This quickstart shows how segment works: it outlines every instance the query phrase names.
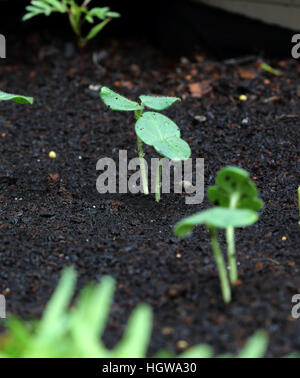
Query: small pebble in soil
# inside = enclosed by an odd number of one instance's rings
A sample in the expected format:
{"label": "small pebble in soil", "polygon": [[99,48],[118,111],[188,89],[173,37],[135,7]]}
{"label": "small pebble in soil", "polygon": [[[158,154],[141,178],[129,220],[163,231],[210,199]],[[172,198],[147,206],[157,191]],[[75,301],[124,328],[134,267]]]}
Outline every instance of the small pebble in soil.
{"label": "small pebble in soil", "polygon": [[239,98],[240,100],[241,101],[247,101],[247,99],[248,99],[246,95],[242,94],[242,96],[241,94]]}
{"label": "small pebble in soil", "polygon": [[178,349],[185,349],[189,346],[188,345],[187,341],[183,340],[179,340],[176,345]]}
{"label": "small pebble in soil", "polygon": [[49,158],[54,159],[56,159],[56,155],[57,156],[55,151],[50,151],[49,154]]}
{"label": "small pebble in soil", "polygon": [[206,116],[202,115],[196,115],[194,118],[195,120],[201,123],[207,122],[205,121],[207,120]]}

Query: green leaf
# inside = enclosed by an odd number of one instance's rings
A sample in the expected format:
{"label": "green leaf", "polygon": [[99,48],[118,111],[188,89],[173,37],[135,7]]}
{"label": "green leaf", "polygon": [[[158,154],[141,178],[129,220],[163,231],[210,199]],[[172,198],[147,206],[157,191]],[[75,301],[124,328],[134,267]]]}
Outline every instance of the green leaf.
{"label": "green leaf", "polygon": [[250,178],[249,173],[241,168],[228,166],[224,168],[218,173],[216,181],[217,186],[212,186],[208,188],[208,199],[212,204],[223,207],[229,207],[233,196],[237,197],[237,201],[235,204],[234,208],[254,210],[257,211],[263,207],[263,202],[258,197],[258,192],[256,186]]}
{"label": "green leaf", "polygon": [[180,131],[177,125],[167,117],[161,114],[153,112],[146,112],[140,117],[135,126],[135,129],[138,136],[144,143],[154,147],[158,153],[172,160],[179,161],[189,159],[191,152],[189,145],[185,141],[180,138]]}
{"label": "green leaf", "polygon": [[100,32],[110,21],[110,19],[107,19],[105,20],[99,24],[93,27],[90,31],[85,39],[86,39],[86,41],[90,40],[95,37],[96,37],[96,35],[100,33]]}
{"label": "green leaf", "polygon": [[199,345],[189,349],[180,355],[179,358],[199,358],[203,359],[212,358],[213,356],[213,350],[210,346],[206,345]]}
{"label": "green leaf", "polygon": [[247,343],[243,349],[240,353],[238,357],[241,358],[253,359],[262,358],[265,356],[267,349],[269,340],[268,335],[264,332],[262,331],[258,331],[249,339]]}
{"label": "green leaf", "polygon": [[133,312],[129,319],[123,339],[121,341],[114,351],[114,357],[121,358],[145,358],[146,354],[150,341],[152,330],[152,319],[153,317],[151,308],[147,305],[143,304],[137,307]]}
{"label": "green leaf", "polygon": [[186,218],[179,222],[175,227],[175,234],[180,237],[184,237],[192,231],[195,226],[203,224],[207,225],[209,227],[223,228],[224,229],[228,227],[242,227],[249,226],[255,223],[258,219],[257,213],[251,210],[244,210],[238,209],[232,210],[227,208],[217,207],[196,214],[192,216]]}
{"label": "green leaf", "polygon": [[143,95],[139,97],[142,102],[145,106],[149,108],[157,111],[161,111],[166,109],[171,106],[176,102],[181,100],[180,98],[170,97],[169,97],[147,96]]}
{"label": "green leaf", "polygon": [[113,12],[111,11],[107,13],[107,17],[112,18],[117,18],[121,17],[120,13],[116,12]]}
{"label": "green leaf", "polygon": [[109,106],[111,110],[124,111],[136,111],[141,110],[144,108],[136,102],[129,100],[106,87],[101,88],[100,97],[101,98],[105,105]]}
{"label": "green leaf", "polygon": [[99,18],[100,19],[105,20],[103,19],[107,18],[107,14],[109,10],[109,7],[104,7],[100,8],[99,6],[88,11],[88,14],[92,16],[93,17],[95,16]]}
{"label": "green leaf", "polygon": [[9,94],[4,92],[0,90],[0,102],[3,101],[13,101],[20,104],[26,104],[28,103],[33,104],[34,100],[32,97],[26,97],[21,95]]}

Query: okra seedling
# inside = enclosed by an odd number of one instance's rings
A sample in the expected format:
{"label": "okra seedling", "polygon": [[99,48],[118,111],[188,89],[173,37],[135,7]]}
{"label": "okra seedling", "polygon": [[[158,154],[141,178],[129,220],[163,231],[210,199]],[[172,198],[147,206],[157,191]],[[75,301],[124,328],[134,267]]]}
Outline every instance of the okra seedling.
{"label": "okra seedling", "polygon": [[[228,166],[224,168],[218,173],[216,181],[216,186],[209,187],[208,192],[208,200],[214,205],[224,207],[231,209],[245,209],[257,211],[263,207],[263,202],[258,197],[258,192],[256,186],[250,178],[248,172],[240,168]],[[236,259],[235,240],[234,229],[231,225],[226,228],[226,234],[228,254],[228,261],[230,269],[230,279],[231,283],[235,283],[238,279],[238,273]]]}
{"label": "okra seedling", "polygon": [[13,101],[20,104],[33,104],[34,100],[32,97],[27,97],[20,95],[6,93],[0,90],[0,102],[3,101]]}
{"label": "okra seedling", "polygon": [[[68,15],[70,24],[78,39],[79,46],[84,47],[87,43],[90,40],[97,36],[101,31],[111,20],[111,19],[120,17],[120,14],[116,12],[112,12],[109,7],[104,7],[100,8],[98,7],[90,9],[89,5],[92,0],[84,0],[81,5],[78,5],[75,0],[31,0],[31,4],[26,7],[27,12],[23,18],[23,22],[41,14],[49,17],[52,13],[60,13]],[[83,27],[86,22],[93,25],[87,35],[83,35]]]}
{"label": "okra seedling", "polygon": [[225,262],[218,240],[218,229],[225,229],[229,227],[243,227],[248,226],[256,222],[258,218],[257,212],[251,210],[233,209],[217,207],[196,214],[181,221],[175,226],[175,234],[179,237],[184,237],[190,233],[196,225],[200,225],[202,224],[206,225],[210,233],[211,243],[220,278],[222,294],[225,303],[229,303],[231,300],[231,290],[229,281],[227,276],[227,272]]}
{"label": "okra seedling", "polygon": [[219,273],[223,298],[226,304],[231,301],[231,290],[224,258],[217,237],[218,229],[226,229],[226,233],[228,246],[228,259],[230,266],[230,281],[233,283],[237,281],[237,271],[235,253],[234,228],[249,226],[255,223],[258,219],[258,215],[257,210],[261,209],[263,205],[262,201],[257,196],[257,191],[256,187],[249,177],[248,172],[236,167],[227,167],[218,172],[216,183],[217,185],[209,188],[208,193],[209,200],[217,207],[199,213],[183,220],[175,226],[175,234],[180,237],[183,237],[190,233],[196,225],[205,224],[210,232],[211,243]]}
{"label": "okra seedling", "polygon": [[[160,156],[157,172],[156,181],[156,201],[160,202],[161,178],[161,156],[176,161],[182,161],[188,159],[191,154],[190,146],[181,138],[181,134],[179,128],[172,120],[158,112],[166,109],[181,99],[173,97],[166,97],[148,96],[144,95],[139,97],[141,103],[132,101],[114,92],[107,87],[103,87],[100,93],[101,100],[112,110],[121,111],[133,111],[136,119],[135,130],[137,137],[137,143],[140,162],[142,183],[144,194],[149,194],[148,184],[148,180],[146,171],[144,158],[143,143],[154,147]],[[145,107],[156,111],[154,112],[144,112]]]}

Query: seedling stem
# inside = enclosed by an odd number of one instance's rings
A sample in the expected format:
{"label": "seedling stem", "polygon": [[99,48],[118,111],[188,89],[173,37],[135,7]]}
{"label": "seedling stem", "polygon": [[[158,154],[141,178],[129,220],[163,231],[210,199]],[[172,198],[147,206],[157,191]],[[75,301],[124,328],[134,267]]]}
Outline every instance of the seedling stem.
{"label": "seedling stem", "polygon": [[220,280],[223,299],[226,304],[230,303],[231,299],[231,291],[229,282],[227,276],[227,272],[225,263],[219,243],[217,237],[217,229],[214,227],[209,227],[210,235],[211,239],[211,243],[217,267],[219,272],[219,276]]}
{"label": "seedling stem", "polygon": [[[230,226],[226,230],[226,238],[228,246],[228,262],[230,270],[229,274],[231,283],[235,283],[238,279],[238,274],[236,257],[235,238],[235,233],[234,228]],[[239,200],[240,197],[238,193],[235,194],[231,196],[229,209],[235,209]]]}
{"label": "seedling stem", "polygon": [[[144,155],[145,156],[143,149],[143,144],[142,140],[138,137],[137,136],[138,154],[139,154],[141,171],[142,181],[143,190],[145,195],[149,195],[148,182],[146,170],[145,165]],[[134,112],[136,120],[138,121],[141,116],[143,112],[143,109],[139,111],[138,110]]]}
{"label": "seedling stem", "polygon": [[156,183],[156,187],[155,194],[156,202],[160,202],[161,192],[161,177],[162,169],[161,158],[159,158],[158,166],[157,168]]}

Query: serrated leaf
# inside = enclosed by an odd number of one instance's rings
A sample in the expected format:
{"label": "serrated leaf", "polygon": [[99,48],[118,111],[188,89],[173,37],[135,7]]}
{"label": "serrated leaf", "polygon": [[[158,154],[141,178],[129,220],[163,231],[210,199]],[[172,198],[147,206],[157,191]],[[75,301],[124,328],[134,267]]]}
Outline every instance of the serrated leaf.
{"label": "serrated leaf", "polygon": [[172,160],[179,161],[185,160],[189,158],[191,154],[190,146],[185,141],[180,138],[180,131],[177,125],[167,117],[161,114],[153,112],[145,112],[139,119],[136,124],[135,129],[137,135],[144,143],[154,147],[159,154]]}
{"label": "serrated leaf", "polygon": [[204,224],[210,227],[211,226],[218,228],[237,227],[242,227],[249,226],[253,224],[258,220],[258,216],[256,212],[249,210],[243,210],[237,209],[233,210],[226,208],[217,207],[196,214],[192,216],[186,218],[179,222],[175,227],[175,234],[180,237],[184,237],[192,231],[195,226],[199,225]]}
{"label": "serrated leaf", "polygon": [[100,94],[100,97],[106,106],[107,105],[111,110],[124,111],[136,111],[144,109],[141,105],[136,102],[129,100],[126,98],[113,91],[106,87],[102,87]]}
{"label": "serrated leaf", "polygon": [[34,100],[32,97],[27,97],[20,95],[6,93],[2,91],[0,91],[0,102],[3,101],[13,101],[20,104],[26,104],[28,103],[33,104]]}
{"label": "serrated leaf", "polygon": [[141,101],[145,106],[149,108],[157,111],[161,111],[166,109],[171,106],[176,102],[182,100],[179,98],[172,97],[168,97],[150,96],[143,95],[139,97]]}

